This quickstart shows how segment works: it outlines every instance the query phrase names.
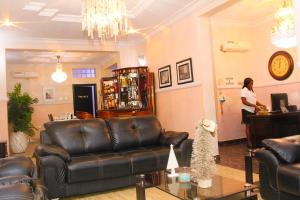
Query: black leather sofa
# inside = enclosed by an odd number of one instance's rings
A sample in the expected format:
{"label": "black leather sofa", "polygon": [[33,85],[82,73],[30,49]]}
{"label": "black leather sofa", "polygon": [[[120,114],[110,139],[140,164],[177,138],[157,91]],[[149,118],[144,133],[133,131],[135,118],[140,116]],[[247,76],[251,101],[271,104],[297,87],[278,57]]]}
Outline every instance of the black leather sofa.
{"label": "black leather sofa", "polygon": [[33,163],[30,158],[22,156],[17,156],[13,157],[9,157],[0,159],[0,199],[11,200],[49,200],[45,189],[34,177],[35,173],[35,168]]}
{"label": "black leather sofa", "polygon": [[51,198],[63,197],[102,191],[123,187],[136,184],[136,175],[153,171],[166,169],[169,154],[170,144],[175,145],[174,150],[180,166],[189,166],[190,162],[192,147],[192,140],[188,138],[188,133],[184,132],[176,132],[172,131],[164,132],[160,123],[155,116],[142,116],[140,117],[114,118],[106,120],[100,119],[92,119],[49,122],[45,124],[45,130],[41,132],[41,144],[36,148],[35,153],[39,176],[48,190],[48,193]]}
{"label": "black leather sofa", "polygon": [[266,139],[262,141],[264,148],[256,151],[255,155],[259,162],[259,168],[260,190],[261,196],[266,200],[300,200],[300,135],[291,136],[277,139]]}

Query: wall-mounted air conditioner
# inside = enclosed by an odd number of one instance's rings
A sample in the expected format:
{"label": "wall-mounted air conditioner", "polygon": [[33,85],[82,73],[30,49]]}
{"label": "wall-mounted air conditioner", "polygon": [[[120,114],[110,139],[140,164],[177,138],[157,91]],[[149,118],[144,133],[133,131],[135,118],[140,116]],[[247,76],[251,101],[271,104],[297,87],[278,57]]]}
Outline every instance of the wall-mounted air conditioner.
{"label": "wall-mounted air conditioner", "polygon": [[244,52],[249,50],[250,48],[250,42],[244,41],[227,41],[223,43],[222,42],[220,49],[221,51],[226,52]]}
{"label": "wall-mounted air conditioner", "polygon": [[38,77],[38,73],[36,72],[14,72],[13,75],[14,78],[36,78]]}

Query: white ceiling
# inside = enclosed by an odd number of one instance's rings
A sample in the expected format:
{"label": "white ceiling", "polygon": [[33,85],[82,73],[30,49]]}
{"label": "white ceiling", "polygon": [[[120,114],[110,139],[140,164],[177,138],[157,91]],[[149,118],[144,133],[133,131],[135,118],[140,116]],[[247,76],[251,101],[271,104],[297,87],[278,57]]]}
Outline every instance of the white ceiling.
{"label": "white ceiling", "polygon": [[[55,39],[88,39],[87,34],[81,31],[81,0],[0,0],[0,21],[4,21],[7,17],[16,24],[16,27],[4,27],[0,28],[0,31],[4,31],[12,35],[19,35],[29,37]],[[148,34],[157,29],[159,24],[169,19],[171,20],[177,13],[182,12],[186,9],[200,2],[204,5],[214,0],[125,0],[127,7],[130,26],[142,33],[143,34],[137,34],[133,37],[129,35],[122,40],[135,39],[142,39],[144,34]],[[40,16],[41,12],[49,11],[49,9],[53,9],[57,11],[53,16]],[[24,9],[26,5],[30,7],[37,4],[40,5],[34,10],[30,10]],[[61,19],[64,21],[56,21],[56,19]]]}
{"label": "white ceiling", "polygon": [[[51,39],[65,39],[88,40],[87,33],[81,31],[81,0],[0,0],[0,24],[7,18],[14,22],[16,26],[10,27],[0,26],[0,35],[5,35],[11,37],[16,36]],[[140,40],[147,35],[159,30],[160,26],[173,21],[178,16],[186,11],[197,6],[204,7],[210,3],[220,1],[218,0],[125,0],[127,5],[128,15],[131,26],[140,32],[140,34],[128,35],[120,39],[123,41],[133,41]],[[249,23],[256,23],[263,20],[268,17],[272,16],[282,0],[231,0],[235,3],[211,16],[215,19],[234,21],[239,21]],[[37,63],[46,62],[55,62],[55,58],[56,52],[21,50],[11,50],[7,52],[7,63],[26,63],[33,62]],[[96,63],[105,57],[112,56],[111,52],[80,52],[66,52],[64,58],[63,62]],[[37,11],[25,10],[24,7],[33,4],[39,3],[40,7]],[[47,9],[53,9],[57,11],[53,16],[40,16],[40,12],[50,11]],[[52,19],[64,17],[62,21],[55,21]]]}

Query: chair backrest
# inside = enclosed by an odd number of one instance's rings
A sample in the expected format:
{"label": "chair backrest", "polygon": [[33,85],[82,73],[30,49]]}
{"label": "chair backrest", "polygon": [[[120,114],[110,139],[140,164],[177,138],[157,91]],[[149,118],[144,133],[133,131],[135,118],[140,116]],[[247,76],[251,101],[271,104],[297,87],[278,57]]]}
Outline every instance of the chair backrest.
{"label": "chair backrest", "polygon": [[52,114],[48,114],[49,121],[54,121],[53,115]]}
{"label": "chair backrest", "polygon": [[76,113],[75,114],[78,119],[91,119],[95,117],[91,114],[91,113],[83,111],[76,111]]}

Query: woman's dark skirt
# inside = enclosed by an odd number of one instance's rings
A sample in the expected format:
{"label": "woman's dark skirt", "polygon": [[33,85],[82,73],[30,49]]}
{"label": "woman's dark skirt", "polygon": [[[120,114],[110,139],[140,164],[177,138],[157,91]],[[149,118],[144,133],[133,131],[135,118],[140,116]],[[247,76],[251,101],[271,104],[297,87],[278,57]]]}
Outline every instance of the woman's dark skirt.
{"label": "woman's dark skirt", "polygon": [[249,119],[249,115],[255,115],[255,113],[250,112],[246,110],[242,109],[241,112],[242,110],[242,123],[247,124],[249,124],[250,120]]}

